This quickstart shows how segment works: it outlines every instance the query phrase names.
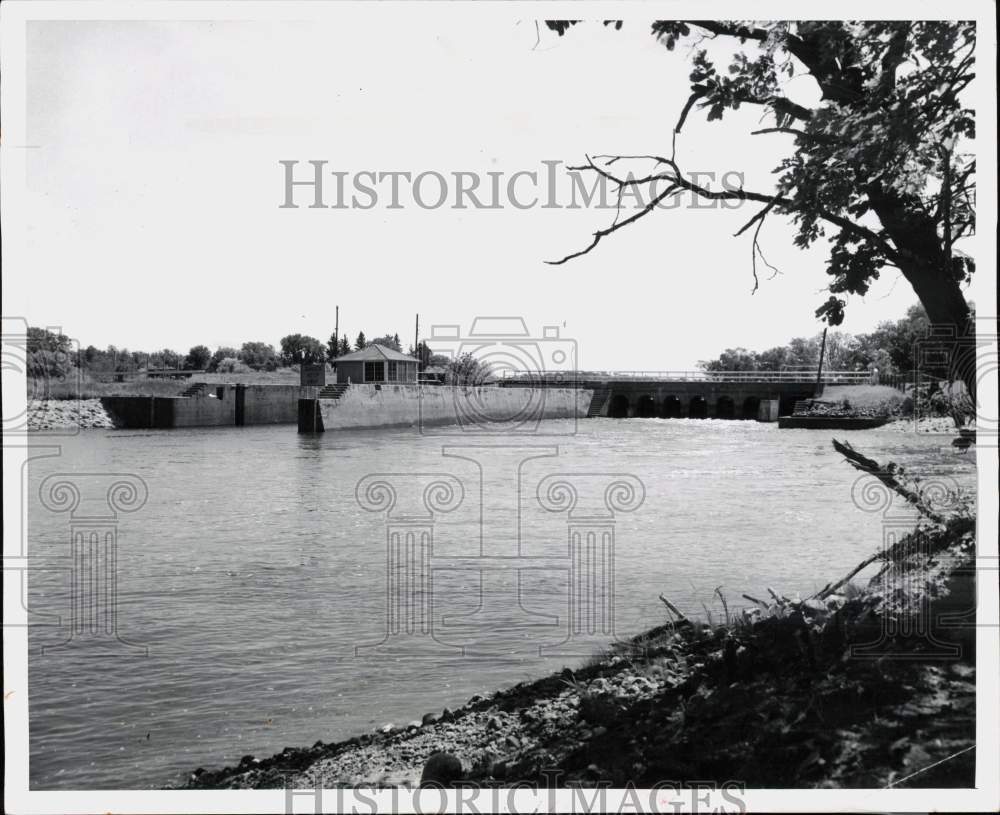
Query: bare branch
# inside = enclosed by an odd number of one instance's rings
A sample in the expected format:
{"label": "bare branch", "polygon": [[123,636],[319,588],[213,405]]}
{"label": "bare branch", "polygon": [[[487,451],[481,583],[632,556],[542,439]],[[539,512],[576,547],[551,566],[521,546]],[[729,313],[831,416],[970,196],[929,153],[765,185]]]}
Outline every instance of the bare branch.
{"label": "bare branch", "polygon": [[620,222],[616,220],[609,228],[595,232],[593,241],[582,250],[568,255],[557,261],[545,261],[550,265],[561,265],[572,259],[585,255],[595,248],[601,239],[636,221],[654,209],[660,202],[670,195],[674,194],[679,188],[675,185],[671,185],[665,191],[654,198],[642,209],[628,218]]}
{"label": "bare branch", "polygon": [[774,205],[778,196],[775,196],[756,214],[742,227],[734,234],[734,237],[738,237],[757,221],[763,222],[763,220]]}

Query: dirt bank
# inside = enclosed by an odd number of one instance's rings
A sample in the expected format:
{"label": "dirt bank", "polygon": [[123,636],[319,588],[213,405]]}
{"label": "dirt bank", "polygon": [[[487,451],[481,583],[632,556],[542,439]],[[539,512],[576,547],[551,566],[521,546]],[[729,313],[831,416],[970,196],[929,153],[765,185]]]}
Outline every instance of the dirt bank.
{"label": "dirt bank", "polygon": [[28,430],[43,430],[69,428],[88,429],[99,428],[110,429],[115,427],[114,421],[102,405],[100,399],[38,400],[29,400],[27,407]]}
{"label": "dirt bank", "polygon": [[[944,611],[965,610],[973,600],[974,521],[966,515],[923,529],[920,547],[905,539],[878,562],[884,571],[862,589],[849,582],[835,583],[803,602],[771,594],[751,611],[731,616],[725,603],[715,624],[691,621],[674,608],[671,621],[625,643],[583,667],[469,700],[463,707],[335,743],[318,742],[310,748],[291,748],[265,759],[245,756],[237,766],[211,771],[197,769],[183,785],[189,788],[256,788],[334,786],[345,784],[417,785],[427,758],[442,750],[461,760],[467,780],[485,784],[593,785],[601,781],[645,787],[667,780],[736,779],[751,787],[933,787],[970,786],[974,783],[975,693],[973,637],[970,629],[934,630],[935,638],[959,648],[958,655],[942,660],[927,637],[898,637],[875,646],[874,655],[860,656],[852,648],[879,642],[889,620],[911,604],[926,601],[932,622]],[[901,584],[883,578],[908,569],[922,579]]]}

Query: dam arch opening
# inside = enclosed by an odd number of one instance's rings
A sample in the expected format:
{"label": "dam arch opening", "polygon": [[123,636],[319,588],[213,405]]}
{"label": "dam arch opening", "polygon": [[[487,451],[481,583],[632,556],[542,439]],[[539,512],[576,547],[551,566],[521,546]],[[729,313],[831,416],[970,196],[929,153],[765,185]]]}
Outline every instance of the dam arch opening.
{"label": "dam arch opening", "polygon": [[688,414],[689,418],[702,419],[708,418],[708,403],[705,397],[701,396],[695,396],[690,399],[688,410]]}
{"label": "dam arch opening", "polygon": [[761,401],[759,397],[751,396],[743,400],[742,411],[742,418],[748,420],[757,418],[759,411]]}
{"label": "dam arch opening", "polygon": [[656,404],[653,396],[648,394],[643,394],[638,400],[636,410],[636,416],[643,418],[652,418],[656,416]]}
{"label": "dam arch opening", "polygon": [[617,393],[612,396],[608,410],[608,416],[611,418],[627,418],[629,414],[629,399],[623,394]]}
{"label": "dam arch opening", "polygon": [[659,417],[665,419],[680,418],[682,414],[682,404],[680,399],[676,396],[671,395],[664,398],[660,408]]}
{"label": "dam arch opening", "polygon": [[729,420],[735,418],[735,403],[733,399],[727,396],[723,396],[718,398],[716,402],[715,417],[719,419],[724,419]]}

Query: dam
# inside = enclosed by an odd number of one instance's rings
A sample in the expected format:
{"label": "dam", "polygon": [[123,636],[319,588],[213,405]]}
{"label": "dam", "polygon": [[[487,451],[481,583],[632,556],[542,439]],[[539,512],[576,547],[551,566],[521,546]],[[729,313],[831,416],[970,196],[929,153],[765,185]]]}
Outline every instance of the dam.
{"label": "dam", "polygon": [[868,372],[825,372],[819,377],[812,371],[686,372],[571,372],[524,374],[477,386],[392,381],[326,384],[303,370],[302,384],[194,384],[181,396],[106,396],[100,401],[119,427],[148,429],[249,426],[267,424],[294,424],[304,433],[357,428],[456,425],[469,428],[504,424],[507,432],[530,429],[537,422],[550,419],[605,417],[746,419],[770,422],[791,413],[797,401],[820,396],[825,384],[860,384],[870,381]]}

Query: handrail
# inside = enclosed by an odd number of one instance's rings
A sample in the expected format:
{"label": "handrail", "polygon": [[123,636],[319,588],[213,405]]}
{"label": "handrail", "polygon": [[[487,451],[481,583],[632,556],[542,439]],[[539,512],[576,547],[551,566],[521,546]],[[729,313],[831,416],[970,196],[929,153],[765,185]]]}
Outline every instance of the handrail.
{"label": "handrail", "polygon": [[[709,382],[740,382],[815,383],[817,379],[815,370],[739,371],[708,371],[702,370],[690,371],[594,371],[575,370],[571,371],[549,371],[519,372],[502,378],[509,381],[526,380],[532,381],[537,380],[548,381],[552,380],[573,381],[593,379],[609,379],[617,381],[646,381],[651,380]],[[824,370],[818,380],[823,384],[867,384],[877,382],[877,374],[869,371],[838,371]]]}

